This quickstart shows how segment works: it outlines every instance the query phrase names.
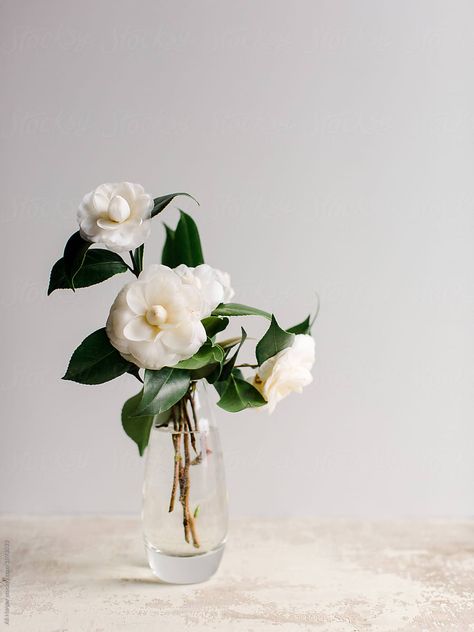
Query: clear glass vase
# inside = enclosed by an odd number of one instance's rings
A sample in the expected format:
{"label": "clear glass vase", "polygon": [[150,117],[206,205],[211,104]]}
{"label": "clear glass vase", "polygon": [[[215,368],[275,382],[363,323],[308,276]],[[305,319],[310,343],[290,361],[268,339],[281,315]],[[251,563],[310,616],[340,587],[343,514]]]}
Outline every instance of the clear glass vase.
{"label": "clear glass vase", "polygon": [[227,494],[223,458],[218,431],[204,384],[199,382],[192,385],[186,396],[158,421],[158,425],[152,428],[147,451],[143,495],[143,510],[142,514],[144,535],[149,564],[154,574],[164,582],[184,584],[202,582],[211,577],[217,569],[223,555],[228,523]]}

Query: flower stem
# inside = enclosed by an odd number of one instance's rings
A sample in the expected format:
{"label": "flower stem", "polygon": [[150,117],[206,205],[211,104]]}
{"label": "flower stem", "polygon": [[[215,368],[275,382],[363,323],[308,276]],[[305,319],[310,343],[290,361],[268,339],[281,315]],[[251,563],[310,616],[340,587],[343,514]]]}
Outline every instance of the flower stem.
{"label": "flower stem", "polygon": [[190,419],[186,409],[186,402],[184,402],[183,405],[185,413],[185,427],[186,429],[189,433],[192,447],[196,455],[198,454],[195,439],[195,437]]}
{"label": "flower stem", "polygon": [[[194,547],[199,549],[200,545],[195,528],[194,518],[190,510],[189,503],[190,481],[189,473],[190,467],[189,440],[189,435],[186,431],[184,434],[184,444],[185,464],[184,468],[185,472],[185,484],[184,505],[183,509],[186,513],[187,523],[189,527]],[[183,401],[183,407],[185,411],[186,404]]]}
{"label": "flower stem", "polygon": [[[180,463],[181,459],[180,448],[181,433],[180,432],[176,432],[172,434],[172,438],[174,449],[174,473],[173,480],[172,489],[169,506],[169,512],[172,512],[174,509],[175,500],[179,477]],[[175,419],[173,419],[174,429],[177,431],[178,429],[178,425]]]}
{"label": "flower stem", "polygon": [[[187,497],[189,494],[189,484],[187,484],[187,478],[185,464],[184,466],[180,458],[179,469],[180,502],[183,510],[183,519],[184,537],[186,542],[190,543],[190,530],[188,517],[189,513],[187,509]],[[182,403],[178,402],[178,407],[180,415],[179,422],[180,435],[181,435],[184,425],[182,410]],[[186,430],[183,435],[183,442],[185,445]],[[186,461],[186,450],[185,452],[185,463]]]}
{"label": "flower stem", "polygon": [[199,427],[198,420],[196,412],[194,399],[195,391],[195,384],[193,384],[192,389],[188,396],[189,401],[191,406],[192,414],[194,421],[195,431],[199,433]]}
{"label": "flower stem", "polygon": [[[173,480],[169,508],[169,513],[174,510],[176,494],[179,485],[179,500],[182,505],[184,537],[188,544],[191,540],[194,548],[199,548],[200,544],[196,529],[194,516],[190,510],[190,466],[200,462],[199,456],[191,461],[190,448],[190,442],[197,455],[197,450],[193,428],[187,409],[187,402],[190,400],[196,427],[197,427],[197,419],[191,393],[178,402],[173,408],[173,429],[172,438],[174,450],[174,461]],[[184,459],[181,453],[181,441],[183,445]]]}

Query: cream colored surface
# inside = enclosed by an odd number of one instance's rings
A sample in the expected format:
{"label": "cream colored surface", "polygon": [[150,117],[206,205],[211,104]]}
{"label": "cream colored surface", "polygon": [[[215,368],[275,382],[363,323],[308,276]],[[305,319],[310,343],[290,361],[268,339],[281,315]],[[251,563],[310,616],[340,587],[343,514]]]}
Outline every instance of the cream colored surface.
{"label": "cream colored surface", "polygon": [[466,632],[474,629],[472,548],[474,531],[472,522],[390,522],[378,523],[329,521],[240,521],[232,525],[226,554],[218,574],[206,584],[187,586],[163,585],[153,578],[145,560],[138,520],[124,517],[64,517],[60,518],[4,518],[0,524],[2,539],[10,541],[10,629],[39,632],[180,631],[236,631],[257,632],[261,630],[349,632],[372,630],[379,632],[453,631]]}

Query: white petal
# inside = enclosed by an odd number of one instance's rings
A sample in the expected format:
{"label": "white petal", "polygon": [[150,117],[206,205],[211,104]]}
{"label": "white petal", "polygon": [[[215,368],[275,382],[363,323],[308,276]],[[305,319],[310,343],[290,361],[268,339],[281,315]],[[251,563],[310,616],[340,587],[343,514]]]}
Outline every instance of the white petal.
{"label": "white petal", "polygon": [[114,302],[110,311],[106,326],[108,335],[112,343],[119,351],[124,352],[128,351],[128,341],[125,340],[123,336],[123,330],[128,322],[136,316],[129,308],[126,301],[126,294],[130,285],[128,283],[119,293]]}
{"label": "white petal", "polygon": [[129,219],[131,215],[131,211],[129,203],[123,197],[119,195],[115,195],[111,199],[107,209],[108,218],[115,222],[122,223]]}
{"label": "white petal", "polygon": [[200,282],[202,290],[203,304],[201,318],[207,317],[224,299],[224,288],[222,284],[218,279],[217,272],[214,268],[206,264],[201,264],[195,268],[194,272],[196,277]]}
{"label": "white petal", "polygon": [[123,182],[118,184],[114,192],[114,195],[119,195],[126,199],[131,208],[134,203],[137,193],[135,187],[132,183],[127,182]]}
{"label": "white petal", "polygon": [[98,214],[102,214],[107,212],[109,201],[108,197],[99,192],[95,191],[92,197],[92,202],[95,210]]}
{"label": "white petal", "polygon": [[130,284],[129,288],[126,294],[126,299],[128,307],[137,315],[143,316],[146,312],[149,306],[146,300],[145,296],[145,292],[146,286],[142,283],[136,282]]}
{"label": "white petal", "polygon": [[115,183],[104,183],[95,188],[95,192],[104,196],[109,199],[113,194],[118,185]]}
{"label": "white petal", "polygon": [[119,228],[120,226],[121,225],[116,222],[112,221],[108,219],[102,218],[100,218],[96,220],[97,225],[101,228],[105,230],[115,230]]}
{"label": "white petal", "polygon": [[139,316],[128,322],[123,331],[125,338],[131,341],[148,341],[150,342],[154,340],[156,336],[156,329],[148,324],[146,320],[143,316]]}
{"label": "white petal", "polygon": [[129,185],[134,191],[135,198],[136,198],[144,194],[144,188],[142,185],[135,183],[128,183]]}
{"label": "white petal", "polygon": [[144,368],[155,370],[159,370],[165,366],[172,366],[178,362],[181,358],[181,357],[170,351],[162,344],[161,338],[159,338],[154,342],[134,342],[130,343],[130,353],[136,358],[138,363]]}
{"label": "white petal", "polygon": [[202,323],[198,322],[185,322],[173,329],[163,331],[162,336],[163,344],[170,350],[178,354],[183,356],[183,359],[190,357],[203,345],[207,337]]}
{"label": "white petal", "polygon": [[151,210],[153,207],[153,201],[151,197],[147,194],[141,194],[136,198],[134,205],[133,212],[137,214],[139,217],[144,218],[150,217]]}
{"label": "white petal", "polygon": [[109,231],[109,234],[114,235],[113,240],[118,246],[119,244],[122,250],[132,250],[143,244],[146,240],[150,233],[149,221],[141,225],[137,225],[132,219],[117,225],[118,229],[115,231]]}
{"label": "white petal", "polygon": [[98,229],[97,222],[94,218],[87,217],[80,221],[80,228],[82,232],[91,237],[97,235],[99,231]]}
{"label": "white petal", "polygon": [[173,315],[174,305],[181,305],[183,299],[179,293],[179,289],[174,279],[165,274],[160,273],[145,285],[145,297],[148,304],[153,305],[159,304],[171,309],[171,313],[169,316],[173,322],[177,319]]}
{"label": "white petal", "polygon": [[303,334],[297,334],[295,338],[292,348],[293,353],[298,355],[300,364],[309,370],[311,369],[315,361],[315,343],[314,339],[311,335]]}
{"label": "white petal", "polygon": [[169,267],[159,264],[150,264],[147,268],[143,269],[139,276],[139,281],[149,281],[154,277],[162,273],[165,274],[173,272]]}

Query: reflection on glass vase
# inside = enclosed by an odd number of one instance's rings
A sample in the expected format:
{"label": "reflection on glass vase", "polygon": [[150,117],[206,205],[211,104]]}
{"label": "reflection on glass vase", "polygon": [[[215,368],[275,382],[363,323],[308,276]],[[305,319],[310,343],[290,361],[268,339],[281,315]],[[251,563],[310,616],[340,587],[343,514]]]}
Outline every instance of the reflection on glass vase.
{"label": "reflection on glass vase", "polygon": [[147,452],[143,494],[143,529],[149,564],[155,575],[163,581],[171,583],[194,583],[204,581],[211,577],[217,569],[223,554],[228,524],[227,494],[222,453],[218,429],[212,414],[204,384],[200,381],[197,386],[193,384],[185,397],[166,414],[167,425],[152,427]]}

